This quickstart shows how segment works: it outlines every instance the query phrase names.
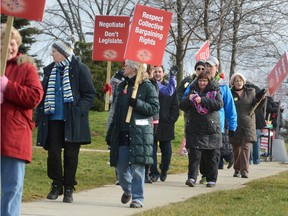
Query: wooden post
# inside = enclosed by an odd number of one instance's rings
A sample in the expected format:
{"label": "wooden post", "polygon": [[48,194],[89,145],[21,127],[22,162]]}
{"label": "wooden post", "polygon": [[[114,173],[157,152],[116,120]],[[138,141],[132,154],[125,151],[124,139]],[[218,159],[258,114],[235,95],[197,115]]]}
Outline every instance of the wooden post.
{"label": "wooden post", "polygon": [[[144,69],[143,67],[143,63],[141,63],[136,76],[136,80],[134,85],[132,94],[131,98],[134,98],[135,100],[137,93],[139,84],[139,80]],[[134,107],[129,106],[128,111],[126,118],[126,123],[129,123],[131,119],[133,108]]]}
{"label": "wooden post", "polygon": [[[107,64],[107,72],[106,83],[109,84],[110,84],[111,70],[111,61],[108,61]],[[105,95],[105,111],[108,111],[109,109],[109,101],[110,93],[108,90]]]}
{"label": "wooden post", "polygon": [[11,33],[12,25],[13,27],[14,17],[12,16],[8,16],[7,19],[6,27],[5,32],[4,40],[2,44],[1,55],[1,75],[2,77],[5,73],[7,60],[8,48],[8,47],[10,43]]}

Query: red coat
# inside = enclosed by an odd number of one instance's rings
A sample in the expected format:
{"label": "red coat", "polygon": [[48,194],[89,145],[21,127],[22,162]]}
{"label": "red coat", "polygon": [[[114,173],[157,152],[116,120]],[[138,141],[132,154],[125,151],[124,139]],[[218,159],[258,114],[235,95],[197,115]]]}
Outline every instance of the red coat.
{"label": "red coat", "polygon": [[4,101],[1,106],[1,156],[6,156],[23,160],[27,162],[32,162],[32,131],[34,124],[32,117],[33,108],[35,108],[41,100],[43,95],[43,90],[41,85],[36,67],[32,63],[34,62],[32,58],[25,55],[18,54],[17,57],[7,62],[5,74],[9,80],[4,95]]}

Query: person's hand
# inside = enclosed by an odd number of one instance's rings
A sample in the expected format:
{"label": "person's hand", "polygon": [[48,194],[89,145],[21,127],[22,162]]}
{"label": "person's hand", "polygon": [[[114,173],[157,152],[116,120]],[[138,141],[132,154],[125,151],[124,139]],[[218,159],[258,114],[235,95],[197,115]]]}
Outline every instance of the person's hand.
{"label": "person's hand", "polygon": [[129,103],[128,101],[129,106],[135,107],[137,103],[137,99],[135,98],[129,98]]}
{"label": "person's hand", "polygon": [[230,137],[236,136],[235,135],[235,131],[231,130],[229,130],[228,135]]}
{"label": "person's hand", "polygon": [[256,94],[256,99],[259,100],[263,98],[264,97],[265,97],[267,90],[266,89],[262,89],[261,91]]}
{"label": "person's hand", "polygon": [[170,75],[172,76],[176,76],[179,70],[177,66],[175,65],[171,67],[170,70]]}
{"label": "person's hand", "polygon": [[110,84],[106,83],[105,83],[103,87],[103,91],[105,94],[108,90],[109,91],[109,95],[113,94],[112,93],[112,86]]}
{"label": "person's hand", "polygon": [[1,90],[0,88],[1,92],[5,92],[8,82],[8,78],[4,75],[0,77],[0,82]]}

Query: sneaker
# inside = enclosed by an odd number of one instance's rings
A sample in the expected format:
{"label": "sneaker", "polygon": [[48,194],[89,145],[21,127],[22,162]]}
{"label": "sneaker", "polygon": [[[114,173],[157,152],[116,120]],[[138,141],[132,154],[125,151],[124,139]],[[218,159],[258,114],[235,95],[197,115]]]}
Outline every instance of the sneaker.
{"label": "sneaker", "polygon": [[202,177],[200,181],[198,182],[201,184],[207,184],[207,182],[206,177]]}
{"label": "sneaker", "polygon": [[131,199],[131,195],[127,195],[124,193],[123,193],[121,198],[121,202],[124,204],[128,203],[130,200]]}
{"label": "sneaker", "polygon": [[166,179],[167,177],[167,172],[161,172],[160,177],[160,179],[163,183]]}
{"label": "sneaker", "polygon": [[153,183],[152,179],[148,176],[146,176],[145,179],[145,183],[149,183],[152,184]]}
{"label": "sneaker", "polygon": [[216,185],[216,183],[214,182],[207,182],[206,188],[207,187],[215,187]]}
{"label": "sneaker", "polygon": [[235,170],[234,175],[233,173],[233,177],[240,177],[240,172]]}
{"label": "sneaker", "polygon": [[74,187],[72,186],[67,186],[66,188],[65,186],[64,199],[63,197],[63,202],[70,203],[74,202],[73,201],[73,193]]}
{"label": "sneaker", "polygon": [[130,208],[142,208],[143,207],[142,204],[136,201],[132,201],[131,205],[130,203]]}
{"label": "sneaker", "polygon": [[187,185],[190,187],[195,187],[195,180],[193,179],[187,179],[185,183]]}
{"label": "sneaker", "polygon": [[248,173],[247,172],[243,172],[241,175],[241,178],[248,178]]}
{"label": "sneaker", "polygon": [[157,182],[159,178],[159,176],[153,175],[149,178],[154,182]]}
{"label": "sneaker", "polygon": [[54,200],[55,200],[59,197],[58,196],[63,194],[63,187],[62,185],[54,184],[52,182],[51,190],[47,196],[47,199]]}
{"label": "sneaker", "polygon": [[115,185],[120,185],[119,181],[117,180],[115,183]]}

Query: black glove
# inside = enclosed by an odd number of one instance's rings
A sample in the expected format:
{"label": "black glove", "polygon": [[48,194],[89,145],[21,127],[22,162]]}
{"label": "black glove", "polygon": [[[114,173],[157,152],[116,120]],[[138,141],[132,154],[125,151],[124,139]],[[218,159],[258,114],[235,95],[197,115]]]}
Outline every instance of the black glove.
{"label": "black glove", "polygon": [[137,103],[137,99],[135,98],[136,99],[132,98],[129,98],[129,103],[128,101],[129,106],[135,107]]}
{"label": "black glove", "polygon": [[232,130],[229,130],[228,135],[229,137],[233,137],[234,136],[236,132]]}
{"label": "black glove", "polygon": [[176,76],[179,70],[177,66],[175,65],[171,67],[170,70],[170,75],[175,76]]}
{"label": "black glove", "polygon": [[262,89],[261,91],[256,94],[256,100],[260,100],[266,93],[267,90],[266,89]]}

